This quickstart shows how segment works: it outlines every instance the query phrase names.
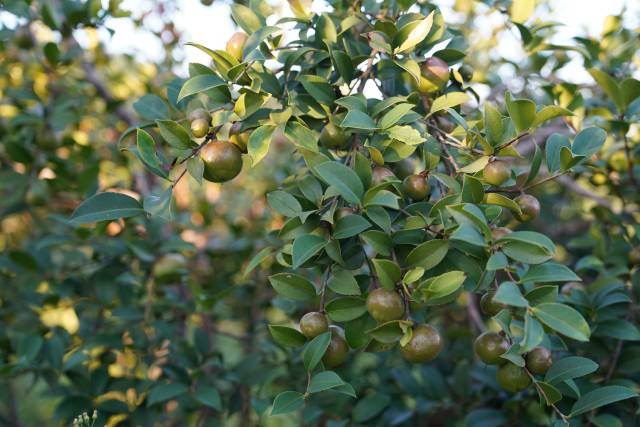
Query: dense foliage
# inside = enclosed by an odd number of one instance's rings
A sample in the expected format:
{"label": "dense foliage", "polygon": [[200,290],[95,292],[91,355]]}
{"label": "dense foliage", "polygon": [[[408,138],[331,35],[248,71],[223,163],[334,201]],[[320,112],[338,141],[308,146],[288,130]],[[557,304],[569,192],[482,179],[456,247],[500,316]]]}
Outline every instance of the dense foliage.
{"label": "dense foliage", "polygon": [[[165,26],[155,34],[166,44],[166,58],[159,64],[140,63],[128,55],[109,56],[99,42],[82,49],[75,38],[79,30],[91,34],[114,18],[129,19],[144,28],[144,18],[128,18],[117,2],[68,0],[61,2],[13,2],[7,9],[18,24],[1,30],[0,176],[2,234],[0,264],[0,422],[7,425],[271,425],[407,425],[432,426],[637,425],[640,355],[637,302],[640,292],[639,196],[640,96],[638,31],[623,26],[623,16],[608,16],[600,38],[577,37],[562,46],[554,40],[557,23],[536,19],[534,0],[455,2],[456,23],[445,22],[437,2],[389,1],[329,1],[330,12],[315,15],[303,0],[289,0],[292,17],[277,19],[271,6],[260,0],[230,6],[238,31],[221,51],[191,41],[185,49],[198,49],[211,57],[209,64],[188,64],[188,78],[174,78],[175,49],[184,43],[171,23],[172,2],[159,2],[153,12]],[[497,45],[507,38],[518,41],[524,54],[522,59],[499,57]],[[581,86],[562,78],[577,69],[589,73],[594,83]],[[478,29],[488,22],[499,22],[489,33]]]}

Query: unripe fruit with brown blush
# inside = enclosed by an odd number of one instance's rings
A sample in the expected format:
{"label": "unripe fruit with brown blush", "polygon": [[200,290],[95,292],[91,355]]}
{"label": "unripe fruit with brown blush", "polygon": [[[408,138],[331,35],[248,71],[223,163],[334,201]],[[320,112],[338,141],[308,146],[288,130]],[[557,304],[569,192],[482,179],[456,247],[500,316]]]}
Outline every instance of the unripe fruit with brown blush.
{"label": "unripe fruit with brown blush", "polygon": [[313,338],[329,330],[329,326],[328,321],[325,315],[319,312],[309,312],[302,317],[300,321],[300,329],[303,334],[308,338]]}
{"label": "unripe fruit with brown blush", "polygon": [[525,370],[512,363],[508,363],[499,367],[496,373],[496,379],[499,385],[504,389],[510,392],[515,393],[525,389],[530,385],[531,379]]}
{"label": "unripe fruit with brown blush", "polygon": [[240,172],[242,168],[242,158],[241,153],[235,145],[226,141],[212,141],[206,144],[200,152],[200,156],[204,163],[204,171],[203,176],[206,180],[219,183],[228,181],[236,177]]}
{"label": "unripe fruit with brown blush", "polygon": [[546,374],[546,373],[553,363],[551,351],[546,348],[542,347],[536,347],[527,354],[526,359],[526,366],[529,371],[533,374],[538,375],[542,375]]}
{"label": "unripe fruit with brown blush", "polygon": [[437,329],[430,325],[426,324],[420,324],[413,328],[411,340],[405,346],[401,346],[401,351],[403,356],[407,361],[415,363],[424,363],[429,362],[435,359],[442,349],[443,345],[443,341],[441,336]]}
{"label": "unripe fruit with brown blush", "polygon": [[481,297],[480,302],[480,308],[483,314],[487,316],[494,316],[499,313],[503,309],[507,307],[505,305],[494,301],[493,298],[495,293],[492,291],[488,291]]}
{"label": "unripe fruit with brown blush", "polygon": [[493,332],[485,332],[476,338],[474,345],[474,350],[479,359],[485,363],[491,365],[497,365],[506,362],[506,360],[499,357],[509,349],[508,341],[500,334]]}
{"label": "unripe fruit with brown blush", "polygon": [[331,328],[331,339],[322,359],[323,364],[328,368],[336,367],[344,363],[347,359],[349,350],[348,345],[340,330],[336,328]]}
{"label": "unripe fruit with brown blush", "polygon": [[248,36],[245,32],[236,32],[231,36],[226,45],[226,51],[233,57],[239,61],[241,61],[243,57],[243,50],[245,46]]}
{"label": "unripe fruit with brown blush", "polygon": [[377,321],[381,323],[387,322],[392,320],[396,320],[401,318],[404,312],[404,304],[402,299],[398,293],[394,291],[390,291],[382,288],[378,288],[370,292],[366,300],[366,308],[370,315]]}
{"label": "unripe fruit with brown blush", "polygon": [[203,108],[197,108],[190,112],[187,117],[189,121],[194,121],[199,119],[204,120],[205,120],[207,124],[211,124],[211,116],[209,112],[205,109]]}
{"label": "unripe fruit with brown blush", "polygon": [[458,71],[464,82],[468,82],[472,80],[474,72],[473,68],[469,65],[467,64],[463,64],[459,69]]}
{"label": "unripe fruit with brown blush", "polygon": [[403,188],[406,194],[412,199],[416,201],[421,201],[427,198],[430,194],[431,188],[427,180],[424,176],[417,174],[412,175],[404,179],[403,184]]}
{"label": "unripe fruit with brown blush", "polygon": [[326,148],[333,149],[338,149],[345,148],[348,144],[348,137],[345,132],[333,123],[330,122],[325,125],[320,134],[319,139],[319,143]]}
{"label": "unripe fruit with brown blush", "polygon": [[386,178],[396,178],[392,171],[386,168],[381,166],[373,167],[372,174],[372,184],[375,185],[382,183]]}
{"label": "unripe fruit with brown blush", "polygon": [[628,256],[629,261],[632,266],[635,266],[640,265],[640,248],[634,248],[629,251]]}
{"label": "unripe fruit with brown blush", "polygon": [[202,119],[196,119],[191,122],[191,131],[194,137],[199,138],[201,138],[207,135],[209,129],[209,125],[206,120]]}
{"label": "unripe fruit with brown blush", "polygon": [[497,227],[493,229],[492,230],[492,240],[495,241],[511,233],[513,231],[508,228],[504,227]]}
{"label": "unripe fruit with brown blush", "polygon": [[537,198],[528,194],[524,194],[514,199],[514,200],[519,206],[522,213],[515,215],[518,220],[522,222],[529,221],[539,216],[540,210],[540,204]]}
{"label": "unripe fruit with brown blush", "polygon": [[417,87],[418,91],[424,94],[437,91],[443,88],[449,80],[449,68],[447,63],[438,57],[431,57],[421,64],[421,77]]}
{"label": "unripe fruit with brown blush", "polygon": [[499,186],[508,180],[511,172],[510,168],[506,162],[498,160],[496,160],[487,164],[484,168],[483,173],[483,177],[486,183],[491,184],[489,185]]}
{"label": "unripe fruit with brown blush", "polygon": [[405,158],[395,163],[392,168],[394,173],[398,178],[403,179],[413,174],[415,169],[415,165],[414,161],[410,158]]}

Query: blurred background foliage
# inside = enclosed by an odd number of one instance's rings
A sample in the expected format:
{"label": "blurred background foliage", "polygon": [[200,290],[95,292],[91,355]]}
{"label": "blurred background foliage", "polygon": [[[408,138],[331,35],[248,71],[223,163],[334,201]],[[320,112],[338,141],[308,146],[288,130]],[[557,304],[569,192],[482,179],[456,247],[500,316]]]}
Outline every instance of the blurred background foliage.
{"label": "blurred background foliage", "polygon": [[[98,410],[100,425],[142,426],[161,425],[287,426],[303,424],[339,426],[340,414],[351,413],[363,425],[455,425],[465,425],[465,414],[474,414],[468,425],[491,414],[470,412],[484,404],[504,406],[519,425],[547,425],[550,418],[533,394],[521,402],[496,392],[481,396],[481,384],[494,382],[472,359],[465,297],[458,299],[459,310],[449,310],[446,323],[457,326],[445,361],[409,370],[394,355],[358,353],[347,376],[363,398],[355,403],[347,396],[318,397],[300,414],[270,417],[267,410],[276,394],[304,380],[305,372],[269,335],[266,324],[296,322],[295,308],[275,296],[267,285],[268,261],[247,277],[241,274],[251,256],[264,245],[269,232],[282,226],[282,218],[271,214],[264,197],[292,173],[290,147],[279,144],[257,168],[245,167],[239,178],[223,186],[184,178],[176,189],[173,221],[139,217],[99,224],[93,228],[70,226],[66,219],[79,203],[97,191],[114,190],[138,197],[160,191],[161,183],[142,168],[132,153],[119,150],[118,138],[129,127],[155,117],[134,101],[152,93],[164,98],[182,84],[184,37],[172,23],[173,1],[158,1],[145,13],[133,15],[116,0],[12,1],[4,2],[0,24],[0,356],[0,424],[9,426],[68,425],[80,412]],[[534,17],[526,26],[508,20],[509,0],[459,0],[447,3],[451,26],[460,34],[460,48],[475,71],[471,85],[482,99],[500,99],[507,88],[543,104],[559,103],[576,113],[564,123],[561,118],[541,132],[568,133],[585,122],[606,128],[609,139],[590,167],[536,189],[544,211],[531,227],[550,235],[561,249],[559,258],[588,280],[566,296],[579,299],[615,282],[630,290],[634,302],[639,295],[640,276],[628,260],[629,251],[639,246],[638,190],[639,102],[634,103],[623,118],[608,93],[595,83],[564,83],[563,73],[597,67],[617,80],[639,73],[640,28],[625,26],[624,15],[603,17],[602,33],[577,37],[563,46],[550,41],[560,23]],[[599,378],[624,378],[631,383],[640,373],[636,302],[620,308],[632,327],[628,336],[598,338],[580,349],[600,363]],[[141,60],[133,54],[113,53],[98,32],[113,18],[126,20],[161,41],[165,54],[157,61]],[[635,425],[637,404],[629,400],[615,413],[627,425]],[[501,42],[522,50],[518,61],[500,51]],[[548,16],[555,4],[541,1],[534,16]],[[593,417],[593,426],[616,426],[605,417]],[[178,381],[189,390],[158,386]],[[534,149],[531,139],[520,146],[521,152]],[[275,8],[290,15],[286,3]],[[543,145],[546,135],[537,134],[536,142]]]}

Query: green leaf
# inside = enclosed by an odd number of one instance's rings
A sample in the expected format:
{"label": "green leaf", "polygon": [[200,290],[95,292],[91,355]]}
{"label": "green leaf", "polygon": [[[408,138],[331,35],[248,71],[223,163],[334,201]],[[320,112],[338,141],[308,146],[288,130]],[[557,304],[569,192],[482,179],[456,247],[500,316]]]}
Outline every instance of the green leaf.
{"label": "green leaf", "polygon": [[358,402],[354,407],[351,414],[353,420],[357,423],[362,423],[373,418],[385,409],[391,402],[391,397],[385,393],[376,392],[365,397]]}
{"label": "green leaf", "polygon": [[624,111],[624,103],[623,96],[620,88],[616,82],[610,75],[603,71],[593,68],[588,70],[591,75],[598,84],[615,104],[619,111]]}
{"label": "green leaf", "polygon": [[295,239],[293,243],[292,253],[293,265],[293,269],[298,268],[315,255],[326,246],[327,242],[324,238],[316,235],[304,235]]}
{"label": "green leaf", "polygon": [[547,167],[550,172],[555,172],[559,170],[561,165],[561,159],[560,157],[562,148],[565,147],[570,148],[571,145],[567,136],[555,133],[548,138],[545,146]]}
{"label": "green leaf", "polygon": [[136,111],[143,119],[147,120],[166,119],[169,115],[169,108],[162,98],[153,94],[146,94],[137,101],[133,103],[133,107]]}
{"label": "green leaf", "polygon": [[523,297],[519,287],[513,282],[506,281],[502,283],[498,288],[493,298],[495,302],[516,307],[526,307],[529,305],[527,300]]}
{"label": "green leaf", "polygon": [[514,23],[518,23],[522,24],[527,21],[534,11],[536,4],[536,0],[513,0],[511,5],[510,12],[511,19]]}
{"label": "green leaf", "polygon": [[250,8],[240,4],[231,4],[231,14],[233,19],[246,33],[251,34],[259,30],[260,28],[265,26],[264,20],[259,16]]}
{"label": "green leaf", "polygon": [[405,335],[405,331],[411,328],[411,321],[403,320],[394,320],[379,325],[372,329],[365,332],[377,341],[381,343],[391,344],[397,342]]}
{"label": "green leaf", "polygon": [[217,389],[213,387],[209,386],[199,386],[195,392],[195,399],[200,403],[211,408],[215,409],[219,411],[222,410],[222,403],[220,395]]}
{"label": "green leaf", "polygon": [[554,361],[552,365],[547,372],[545,376],[545,381],[552,384],[556,384],[566,380],[584,376],[596,371],[598,368],[598,364],[588,358],[575,356],[572,356]]}
{"label": "green leaf", "polygon": [[304,404],[304,394],[294,391],[286,391],[277,395],[274,401],[270,416],[271,415],[275,415],[284,414],[296,411],[301,408]]}
{"label": "green leaf", "polygon": [[580,281],[582,279],[564,265],[551,262],[546,262],[548,263],[532,266],[521,279],[521,282],[533,282],[537,283],[548,282],[557,282]]}
{"label": "green leaf", "polygon": [[223,86],[227,86],[225,82],[217,76],[209,74],[204,75],[198,75],[186,81],[182,87],[178,95],[177,101],[180,101],[188,96],[192,95],[218,87]]}
{"label": "green leaf", "polygon": [[151,136],[145,131],[141,129],[137,129],[136,142],[140,159],[146,164],[153,173],[161,177],[165,178],[168,176],[165,170],[162,169],[162,166],[156,152],[156,147],[155,142]]}
{"label": "green leaf", "polygon": [[426,300],[443,298],[456,292],[462,285],[466,278],[466,274],[462,271],[451,271],[427,280],[420,285],[419,289],[424,295]]}
{"label": "green leaf", "polygon": [[247,145],[248,154],[252,161],[252,166],[256,165],[267,155],[274,131],[275,131],[276,127],[272,125],[263,125],[253,131],[250,136]]}
{"label": "green leaf", "polygon": [[414,248],[406,257],[406,262],[408,265],[421,267],[425,270],[429,270],[439,264],[445,257],[449,249],[449,243],[445,240],[434,239],[423,243]]}
{"label": "green leaf", "polygon": [[377,254],[384,256],[389,256],[391,252],[392,242],[391,238],[385,233],[381,231],[375,230],[370,230],[361,234],[360,236],[364,242],[371,246]]}
{"label": "green leaf", "polygon": [[159,120],[156,121],[161,135],[169,145],[176,149],[185,150],[199,146],[196,142],[192,141],[187,131],[181,126],[175,122],[170,120]]}
{"label": "green leaf", "polygon": [[484,106],[484,123],[486,138],[492,146],[498,145],[501,141],[503,133],[503,127],[502,116],[499,110],[494,105],[487,101]]}
{"label": "green leaf", "polygon": [[278,294],[288,298],[304,301],[313,301],[316,297],[316,290],[313,284],[308,280],[302,276],[292,273],[279,273],[269,277],[269,281]]}
{"label": "green leaf", "polygon": [[529,352],[541,343],[544,337],[544,331],[542,325],[534,318],[529,314],[529,313],[525,313],[525,318],[524,333],[522,341],[520,342],[520,346],[519,351],[521,354]]}
{"label": "green leaf", "polygon": [[333,332],[328,331],[317,336],[306,345],[302,353],[302,357],[304,365],[307,371],[312,371],[320,361],[326,351],[331,339],[331,333]]}
{"label": "green leaf", "polygon": [[537,386],[537,390],[543,400],[546,402],[547,406],[551,406],[562,399],[562,394],[557,388],[552,385],[545,382],[536,381]]}
{"label": "green leaf", "polygon": [[496,193],[486,193],[484,202],[487,204],[497,205],[500,206],[505,207],[511,211],[516,214],[521,213],[519,206],[511,199],[500,194]]}
{"label": "green leaf", "polygon": [[153,388],[149,394],[147,400],[147,407],[155,404],[165,402],[174,399],[187,392],[188,388],[186,385],[178,383],[166,383]]}
{"label": "green leaf", "polygon": [[358,110],[349,110],[347,114],[343,120],[340,124],[340,127],[347,128],[352,128],[362,130],[369,130],[369,131],[377,129],[376,123],[370,116],[363,112]]}
{"label": "green leaf", "polygon": [[310,393],[315,393],[327,390],[344,385],[345,383],[340,377],[339,375],[332,371],[324,371],[316,374],[312,377],[307,390]]}
{"label": "green leaf", "polygon": [[382,259],[371,259],[372,263],[374,267],[376,276],[378,277],[381,286],[386,289],[391,290],[395,288],[395,284],[399,282],[401,278],[401,271],[399,266],[394,262],[390,260]]}
{"label": "green leaf", "polygon": [[337,190],[340,195],[348,202],[354,204],[360,204],[364,191],[363,185],[357,174],[353,170],[342,164],[334,161],[322,163],[316,166],[315,170],[322,179]]}
{"label": "green leaf", "polygon": [[581,314],[570,306],[558,303],[544,303],[536,306],[531,309],[535,316],[546,325],[558,332],[570,338],[580,341],[588,341],[590,336],[590,331],[589,326]]}
{"label": "green leaf", "polygon": [[203,175],[204,171],[204,162],[199,156],[195,156],[188,159],[186,163],[186,167],[188,172],[198,183],[202,184]]}
{"label": "green leaf", "polygon": [[561,116],[573,115],[570,111],[562,107],[554,105],[549,105],[551,106],[546,106],[536,113],[535,117],[532,124],[531,123],[531,128],[535,129],[545,122],[552,119]]}
{"label": "green leaf", "polygon": [[243,277],[245,277],[266,259],[272,254],[272,247],[265,247],[256,254],[249,262],[245,268],[243,273]]}
{"label": "green leaf", "polygon": [[640,340],[640,332],[637,326],[630,322],[623,319],[617,319],[613,320],[610,320],[598,323],[594,331],[594,335],[599,336],[604,336],[629,341],[636,341]]}
{"label": "green leaf", "polygon": [[285,135],[295,146],[314,152],[318,152],[318,134],[307,127],[296,121],[289,121],[285,128]]}
{"label": "green leaf", "polygon": [[339,294],[344,295],[360,295],[361,291],[359,287],[357,282],[351,273],[345,270],[338,270],[333,272],[333,273],[327,282],[327,286],[333,291]]}
{"label": "green leaf", "polygon": [[571,151],[575,154],[584,156],[588,158],[600,150],[606,140],[607,134],[603,129],[596,127],[592,127],[581,130],[576,136],[571,147]]}
{"label": "green leaf", "polygon": [[333,322],[347,322],[358,318],[366,312],[366,308],[364,299],[356,297],[341,297],[334,299],[326,304],[325,309],[328,316]]}
{"label": "green leaf", "polygon": [[396,54],[401,53],[413,48],[425,39],[429,33],[432,27],[434,18],[434,12],[431,12],[428,16],[418,21],[413,21],[409,23],[404,27],[400,29],[399,33],[403,35],[399,37],[400,45],[395,50]]}
{"label": "green leaf", "polygon": [[276,342],[284,346],[295,347],[303,346],[306,342],[306,337],[302,333],[295,329],[290,327],[279,325],[269,325],[269,330],[271,335]]}
{"label": "green leaf", "polygon": [[302,211],[302,207],[296,198],[287,192],[280,190],[267,193],[267,202],[273,210],[282,215],[288,217],[293,217],[299,215]]}
{"label": "green leaf", "polygon": [[350,214],[338,220],[336,224],[334,229],[333,236],[336,239],[343,239],[354,236],[370,228],[371,224],[366,219],[359,215],[354,214]]}
{"label": "green leaf", "polygon": [[159,217],[169,221],[172,219],[173,215],[171,208],[171,204],[173,192],[173,186],[170,186],[158,196],[154,195],[146,196],[143,202],[143,207],[146,212],[153,216]]}
{"label": "green leaf", "polygon": [[521,133],[529,129],[532,125],[536,116],[536,106],[533,101],[526,99],[511,100],[508,96],[507,105],[507,109],[515,128],[518,133]]}
{"label": "green leaf", "polygon": [[638,393],[626,387],[615,385],[611,386],[605,386],[588,392],[575,402],[571,409],[569,416],[574,417],[590,411],[597,408],[619,401],[639,397]]}
{"label": "green leaf", "polygon": [[432,115],[437,112],[449,108],[451,108],[464,103],[470,99],[468,95],[464,92],[450,92],[437,98],[433,102],[429,114]]}
{"label": "green leaf", "polygon": [[421,135],[419,131],[414,128],[410,126],[406,125],[407,126],[393,126],[386,131],[390,138],[404,143],[410,146],[418,145],[424,142],[426,140]]}
{"label": "green leaf", "polygon": [[403,116],[409,112],[415,107],[413,104],[405,103],[401,103],[396,105],[390,110],[385,113],[382,117],[379,122],[379,126],[381,129],[385,129],[389,128],[397,123]]}
{"label": "green leaf", "polygon": [[331,106],[335,99],[335,94],[332,86],[322,77],[315,75],[300,75],[296,78],[303,86],[306,91],[319,103],[327,106]]}
{"label": "green leaf", "polygon": [[143,214],[145,212],[141,204],[135,199],[124,194],[112,192],[104,192],[96,194],[83,202],[76,208],[69,219],[69,223],[74,225],[91,223],[101,221],[130,217]]}

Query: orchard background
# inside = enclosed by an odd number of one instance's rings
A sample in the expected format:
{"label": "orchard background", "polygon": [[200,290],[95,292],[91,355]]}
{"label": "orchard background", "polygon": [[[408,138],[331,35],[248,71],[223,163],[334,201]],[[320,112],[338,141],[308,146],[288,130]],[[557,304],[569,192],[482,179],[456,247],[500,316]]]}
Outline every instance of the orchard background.
{"label": "orchard background", "polygon": [[[0,424],[9,426],[66,425],[99,426],[511,426],[638,426],[640,254],[639,197],[640,181],[640,17],[635,4],[603,18],[600,32],[583,32],[562,15],[587,5],[577,2],[518,0],[270,2],[188,2],[184,10],[215,10],[216,18],[190,17],[172,0],[139,5],[113,0],[14,0],[0,4],[0,248]],[[200,25],[208,40],[188,39],[176,26]],[[139,47],[131,53],[119,48],[123,43]]]}

